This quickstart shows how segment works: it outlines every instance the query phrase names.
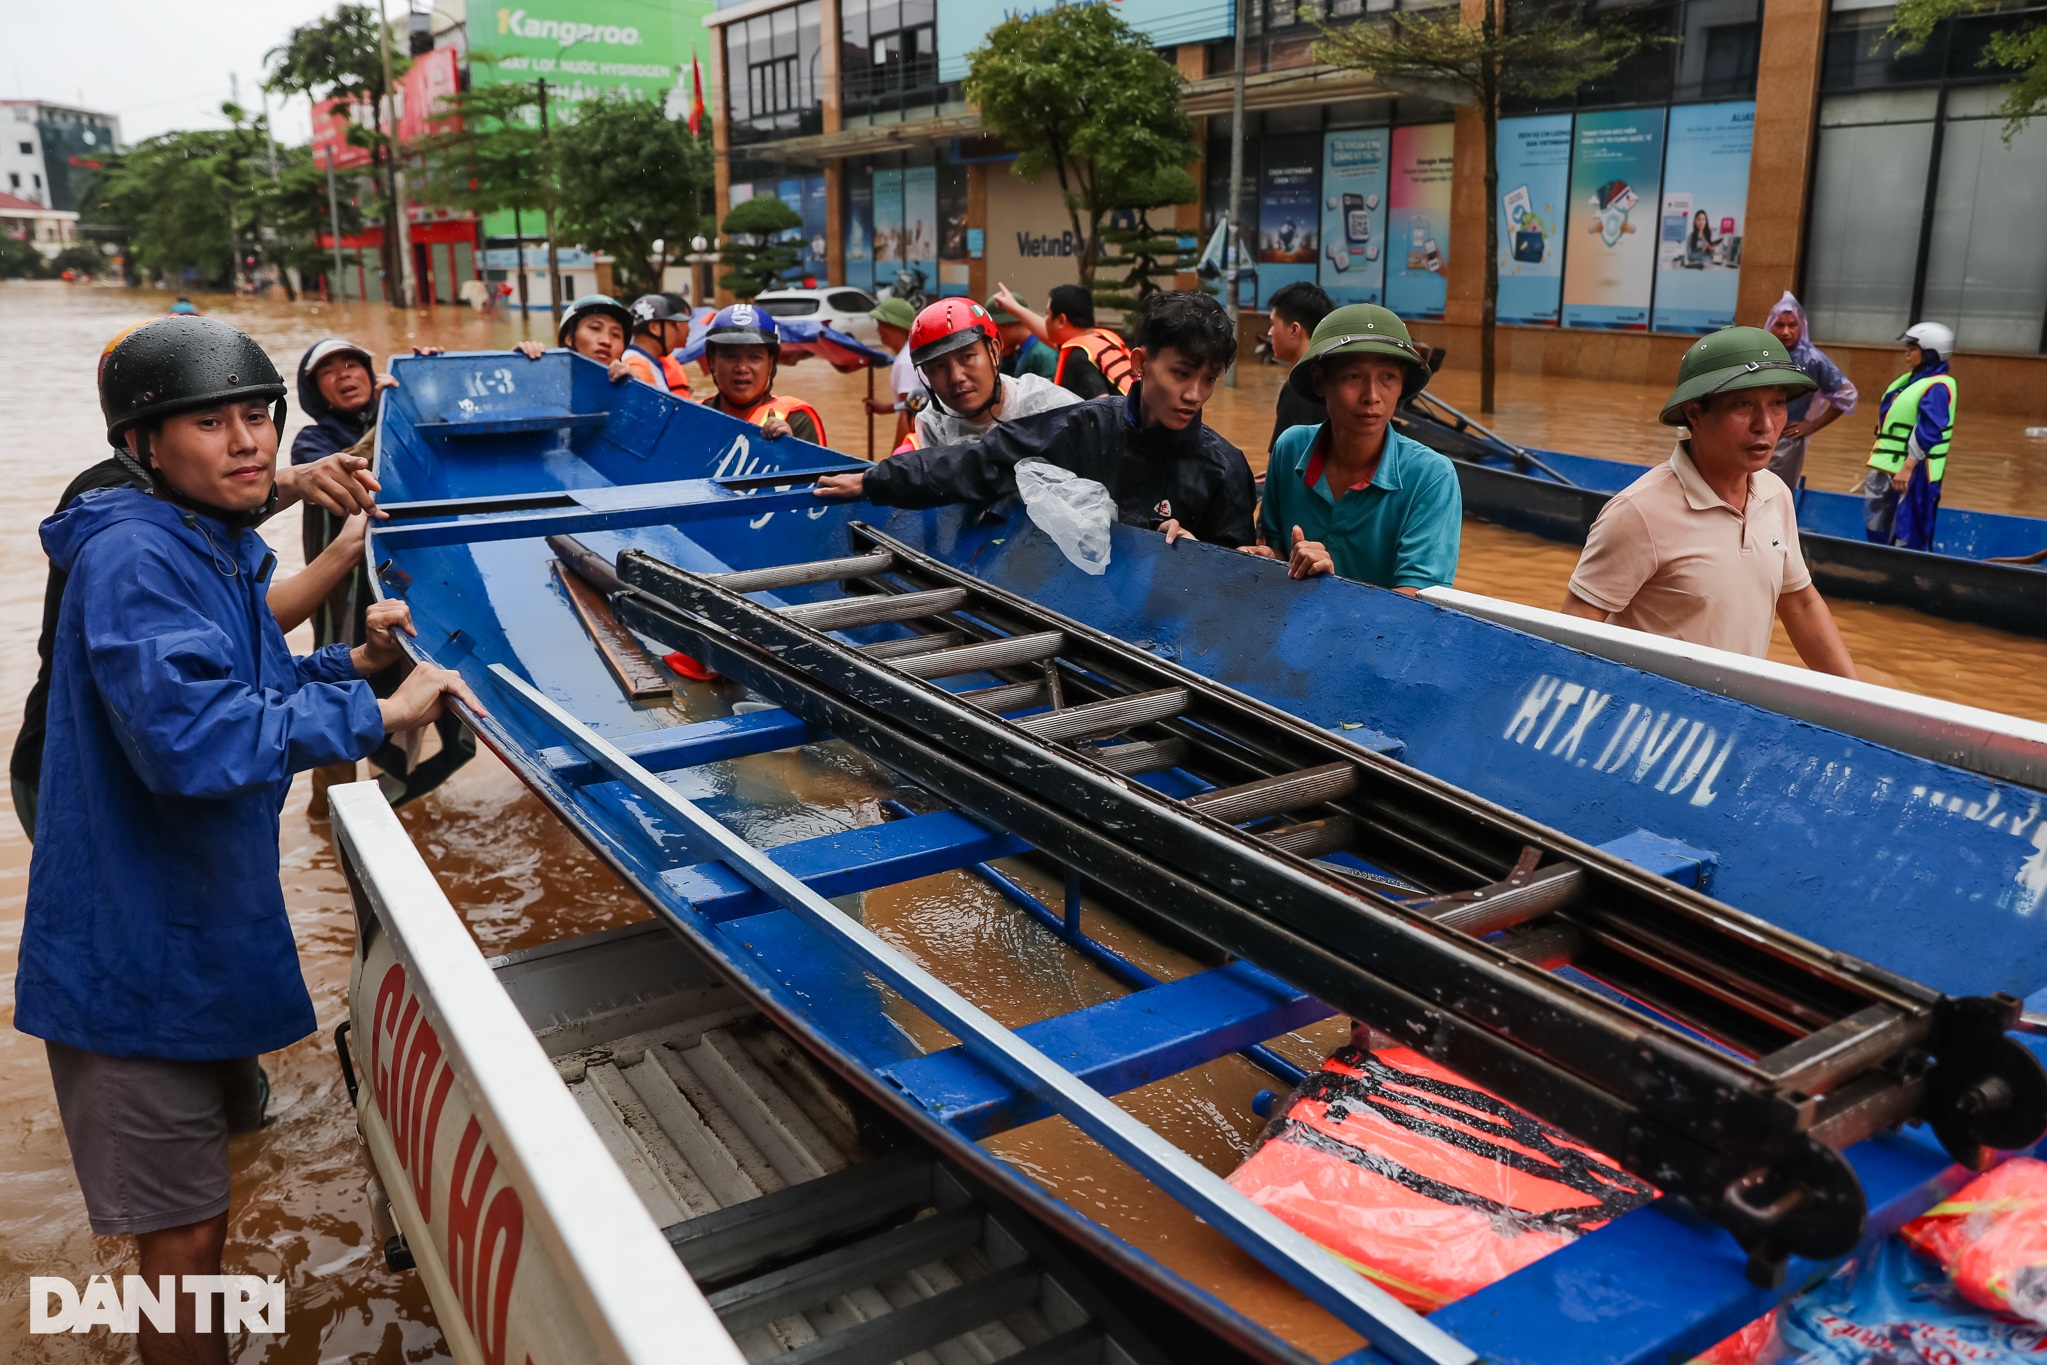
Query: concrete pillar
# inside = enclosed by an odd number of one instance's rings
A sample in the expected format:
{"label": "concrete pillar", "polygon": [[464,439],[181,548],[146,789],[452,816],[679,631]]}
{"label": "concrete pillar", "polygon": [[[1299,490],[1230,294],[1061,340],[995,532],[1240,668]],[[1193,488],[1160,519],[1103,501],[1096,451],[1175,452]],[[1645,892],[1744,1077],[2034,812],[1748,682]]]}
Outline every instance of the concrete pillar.
{"label": "concrete pillar", "polygon": [[[1446,291],[1445,322],[1477,326],[1482,320],[1484,269],[1484,216],[1490,209],[1484,187],[1484,134],[1482,113],[1475,105],[1456,109],[1451,223]],[[1482,24],[1487,0],[1460,0],[1460,19],[1465,27],[1476,28]]]}
{"label": "concrete pillar", "polygon": [[[1196,186],[1193,203],[1174,206],[1170,223],[1182,236],[1199,238],[1201,234],[1206,182],[1205,156],[1209,137],[1209,118],[1197,117],[1191,120],[1195,157],[1187,168]],[[1192,83],[1208,76],[1206,44],[1188,43],[1177,46],[1174,56],[1175,63],[1182,76]],[[1177,274],[1174,278],[1174,288],[1193,289],[1199,286],[1199,279],[1190,271]]]}
{"label": "concrete pillar", "polygon": [[1450,242],[1446,286],[1445,322],[1476,326],[1482,321],[1485,242],[1485,216],[1489,208],[1484,183],[1484,135],[1482,114],[1475,106],[1456,110]]}
{"label": "concrete pillar", "polygon": [[1768,0],[1763,9],[1756,112],[1737,312],[1738,322],[1759,326],[1782,291],[1798,286],[1816,132],[1816,109],[1827,13],[1827,0]]}
{"label": "concrete pillar", "polygon": [[[970,255],[968,265],[969,279],[968,288],[970,297],[977,301],[985,301],[994,288],[988,274],[987,240],[990,233],[988,199],[988,181],[991,165],[985,162],[976,162],[965,166],[967,195],[967,224],[970,231],[978,230],[982,233],[983,249],[979,256]],[[1006,174],[1006,165],[998,164],[993,169]]]}
{"label": "concrete pillar", "polygon": [[827,282],[841,286],[847,282],[846,263],[844,259],[845,243],[843,159],[825,160],[823,171],[825,183],[825,218]]}

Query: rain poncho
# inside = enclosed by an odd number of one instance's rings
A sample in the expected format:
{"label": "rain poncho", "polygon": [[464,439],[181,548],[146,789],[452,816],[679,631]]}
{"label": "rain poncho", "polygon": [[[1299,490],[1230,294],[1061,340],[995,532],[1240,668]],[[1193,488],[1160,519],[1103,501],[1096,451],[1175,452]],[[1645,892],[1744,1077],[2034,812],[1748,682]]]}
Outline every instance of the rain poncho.
{"label": "rain poncho", "polygon": [[[1795,396],[1788,405],[1787,422],[1799,422],[1820,414],[1820,405],[1836,407],[1844,416],[1855,409],[1859,396],[1855,387],[1835,363],[1811,341],[1807,317],[1801,303],[1787,290],[1770,312],[1764,326],[1768,327],[1786,313],[1797,319],[1798,339],[1791,349],[1790,359],[1819,386],[1815,392]],[[1768,468],[1795,490],[1801,478],[1807,439],[1781,440]]]}
{"label": "rain poncho", "polygon": [[42,524],[41,539],[54,567],[68,575],[55,637],[38,821],[16,980],[16,1027],[32,1035],[111,1055],[196,1060],[240,1058],[284,1047],[316,1026],[280,884],[279,815],[294,772],[366,755],[385,735],[375,698],[340,645],[294,660],[265,598],[274,558],[261,538],[129,488],[91,493]]}

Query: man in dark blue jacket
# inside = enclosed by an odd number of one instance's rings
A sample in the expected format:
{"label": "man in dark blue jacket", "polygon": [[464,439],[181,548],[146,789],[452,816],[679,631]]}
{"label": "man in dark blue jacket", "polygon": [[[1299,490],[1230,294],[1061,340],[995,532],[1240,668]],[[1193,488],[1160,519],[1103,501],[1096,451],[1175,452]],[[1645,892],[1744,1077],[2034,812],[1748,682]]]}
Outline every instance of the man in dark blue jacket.
{"label": "man in dark blue jacket", "polygon": [[[282,895],[278,847],[280,810],[294,772],[366,753],[388,736],[430,723],[451,696],[475,703],[457,675],[423,665],[381,703],[360,678],[398,658],[397,632],[411,630],[403,603],[380,604],[365,643],[293,659],[263,593],[275,560],[253,526],[273,504],[284,385],[256,343],[221,321],[186,316],[152,321],[122,337],[101,360],[100,388],[110,439],[145,485],[93,492],[43,523],[42,544],[66,579],[55,636],[35,844],[16,979],[16,1027],[46,1040],[61,1116],[95,1233],[138,1237],[142,1276],[219,1274],[229,1190],[227,1131],[260,1125],[265,1086],[255,1057],[304,1037],[315,1025]],[[174,1343],[144,1328],[144,1358],[226,1360],[218,1332],[198,1332],[191,1297],[180,1294]]]}
{"label": "man in dark blue jacket", "polygon": [[1015,465],[1026,460],[1042,460],[1104,485],[1115,502],[1120,523],[1164,533],[1169,543],[1190,537],[1233,548],[1255,543],[1253,473],[1241,452],[1201,420],[1202,409],[1236,349],[1235,331],[1224,309],[1211,296],[1193,291],[1160,291],[1146,297],[1137,308],[1131,360],[1137,379],[1128,396],[1116,393],[1001,424],[976,444],[931,447],[900,453],[857,472],[827,475],[817,480],[816,495],[832,500],[862,497],[882,506],[929,507],[959,502],[989,502],[1016,494]]}
{"label": "man in dark blue jacket", "polygon": [[[296,374],[297,401],[308,422],[294,437],[290,462],[296,471],[328,459],[368,460],[383,390],[399,386],[393,375],[377,373],[371,352],[346,338],[331,336],[316,341],[302,356]],[[475,755],[475,740],[458,718],[449,713],[434,724],[440,747],[415,763],[415,748],[395,743],[381,746],[369,756],[394,807],[432,791]],[[372,596],[366,567],[359,567],[315,605],[311,616],[316,645],[356,642],[364,638],[364,614]],[[302,549],[309,566],[344,531],[345,517],[311,499],[303,512]],[[331,783],[355,780],[353,763],[314,773],[313,813],[324,815],[326,789]],[[371,679],[379,696],[388,695],[399,679],[394,675]],[[443,347],[415,346],[413,355],[440,355]]]}

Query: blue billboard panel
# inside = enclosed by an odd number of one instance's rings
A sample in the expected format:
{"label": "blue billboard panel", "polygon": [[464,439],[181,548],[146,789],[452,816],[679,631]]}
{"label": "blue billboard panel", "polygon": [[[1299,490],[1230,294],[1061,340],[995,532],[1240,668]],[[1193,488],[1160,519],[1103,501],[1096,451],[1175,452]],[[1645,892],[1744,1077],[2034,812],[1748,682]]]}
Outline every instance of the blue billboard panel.
{"label": "blue billboard panel", "polygon": [[1320,285],[1338,305],[1382,302],[1385,264],[1387,175],[1390,133],[1386,128],[1331,132],[1324,136],[1321,187],[1321,249],[1317,264]]}
{"label": "blue billboard panel", "polygon": [[1670,112],[1658,242],[1653,325],[1659,331],[1706,333],[1735,323],[1755,111],[1753,101],[1675,107]]}
{"label": "blue billboard panel", "polygon": [[1569,243],[1564,266],[1563,319],[1564,326],[1647,331],[1655,265],[1666,110],[1656,108],[1581,114],[1576,120],[1567,229]]}
{"label": "blue billboard panel", "polygon": [[1561,114],[1503,119],[1498,124],[1499,247],[1497,319],[1503,323],[1557,325],[1560,315],[1573,116]]}

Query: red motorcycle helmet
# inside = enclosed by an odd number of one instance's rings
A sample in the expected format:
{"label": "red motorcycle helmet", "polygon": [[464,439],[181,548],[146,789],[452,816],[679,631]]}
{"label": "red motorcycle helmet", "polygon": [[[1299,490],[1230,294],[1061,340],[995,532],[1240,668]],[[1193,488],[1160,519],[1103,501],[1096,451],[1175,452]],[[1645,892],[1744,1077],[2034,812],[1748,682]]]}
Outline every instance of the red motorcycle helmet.
{"label": "red motorcycle helmet", "polygon": [[999,348],[999,337],[992,319],[980,304],[964,297],[948,297],[929,304],[916,315],[908,340],[913,365],[919,368],[946,355],[984,340]]}

